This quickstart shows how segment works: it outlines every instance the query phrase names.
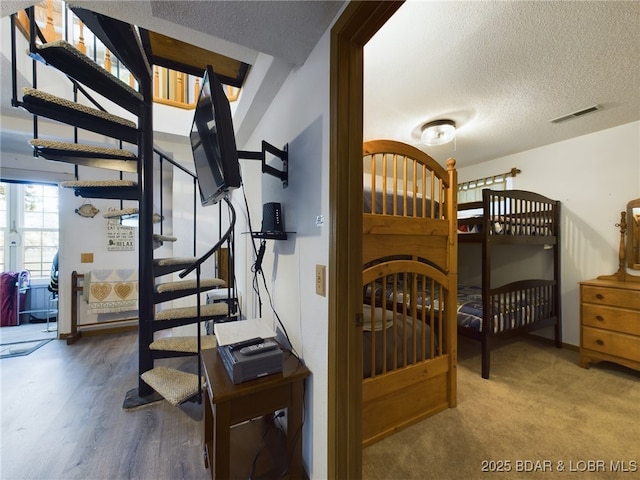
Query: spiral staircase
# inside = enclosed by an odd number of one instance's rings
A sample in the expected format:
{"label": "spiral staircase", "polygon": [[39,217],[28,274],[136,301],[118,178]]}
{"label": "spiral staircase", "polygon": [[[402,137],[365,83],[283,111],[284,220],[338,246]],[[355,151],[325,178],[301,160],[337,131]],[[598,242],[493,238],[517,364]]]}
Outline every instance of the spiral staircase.
{"label": "spiral staircase", "polygon": [[[202,277],[200,267],[228,238],[222,239],[206,254],[198,258],[154,258],[154,250],[164,242],[175,241],[175,237],[154,233],[154,224],[162,221],[162,216],[154,212],[154,157],[152,110],[152,69],[136,28],[130,24],[83,9],[72,8],[73,12],[132,73],[138,84],[138,90],[123,82],[64,40],[46,42],[35,22],[33,8],[26,11],[31,21],[29,48],[30,56],[64,73],[87,98],[91,99],[91,91],[100,94],[137,118],[137,123],[106,111],[96,103],[95,108],[30,87],[24,88],[19,100],[14,79],[12,106],[25,109],[32,114],[106,136],[136,146],[137,154],[123,148],[100,147],[74,142],[59,142],[34,138],[31,142],[35,155],[45,159],[118,171],[120,178],[112,180],[75,179],[60,186],[73,189],[79,197],[135,201],[138,208],[110,212],[111,216],[136,214],[138,218],[138,246],[139,306],[138,331],[139,373],[138,386],[126,393],[123,409],[136,408],[164,398],[174,405],[200,399],[203,386],[199,357],[197,374],[161,365],[163,359],[184,356],[199,356],[201,350],[215,346],[215,337],[201,334],[202,321],[227,321],[235,319],[237,302],[233,288],[220,279]],[[229,293],[225,302],[202,303],[202,292],[225,287]],[[193,336],[168,336],[155,333],[186,325],[197,325],[197,334]],[[187,296],[192,306],[167,309],[162,305]],[[129,180],[124,178],[126,174],[137,179]],[[180,280],[172,281],[177,273]]]}

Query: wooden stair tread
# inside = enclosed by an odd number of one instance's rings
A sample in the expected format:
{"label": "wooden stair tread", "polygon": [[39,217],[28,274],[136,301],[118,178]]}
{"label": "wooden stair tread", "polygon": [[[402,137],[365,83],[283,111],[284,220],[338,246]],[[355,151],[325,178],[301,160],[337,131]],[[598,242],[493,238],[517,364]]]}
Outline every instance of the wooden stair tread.
{"label": "wooden stair tread", "polygon": [[200,377],[200,383],[197,375],[166,367],[156,367],[145,372],[141,376],[142,380],[173,405],[176,406],[193,397],[199,392],[199,385],[204,384],[204,379]]}
{"label": "wooden stair tread", "polygon": [[137,144],[138,136],[136,124],[133,122],[118,116],[55,96],[26,86],[23,90],[23,100],[18,104],[33,114],[46,117],[63,123],[125,141],[133,144]]}
{"label": "wooden stair tread", "polygon": [[[175,336],[173,337],[166,337],[155,340],[151,343],[149,348],[153,350],[164,351],[168,351],[190,353],[197,353],[197,336]],[[211,349],[216,347],[217,345],[216,337],[212,335],[205,335],[200,337],[201,339],[201,349]]]}
{"label": "wooden stair tread", "polygon": [[138,161],[135,154],[127,150],[74,143],[38,139],[34,139],[29,142],[32,146],[38,155],[49,160],[69,163],[132,173],[136,173],[138,169]]}
{"label": "wooden stair tread", "polygon": [[56,40],[56,41],[37,46],[35,52],[31,52],[31,56],[39,59],[65,73],[79,82],[104,96],[134,114],[138,114],[143,98],[141,94],[102,67],[64,40]]}

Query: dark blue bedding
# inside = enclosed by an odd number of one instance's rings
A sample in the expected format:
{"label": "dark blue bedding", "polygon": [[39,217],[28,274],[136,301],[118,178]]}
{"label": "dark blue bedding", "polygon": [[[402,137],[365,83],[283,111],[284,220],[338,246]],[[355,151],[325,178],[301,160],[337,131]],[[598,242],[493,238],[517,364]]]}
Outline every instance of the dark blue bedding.
{"label": "dark blue bedding", "polygon": [[[534,289],[521,290],[500,296],[494,297],[492,309],[492,333],[497,333],[532,323],[537,319],[546,316],[551,305]],[[460,327],[483,331],[483,311],[482,288],[474,286],[460,285],[457,294],[457,322]],[[402,291],[408,286],[400,277],[394,291],[393,284],[389,284],[384,287],[379,282],[375,286],[375,301],[377,306],[394,304],[399,306],[410,303],[410,296]],[[416,306],[428,308],[434,305],[437,310],[440,308],[438,298],[432,299],[428,296],[423,299],[421,294],[416,300]],[[364,291],[365,297],[371,299],[371,287],[369,284]],[[422,290],[419,286],[416,291],[421,292]]]}

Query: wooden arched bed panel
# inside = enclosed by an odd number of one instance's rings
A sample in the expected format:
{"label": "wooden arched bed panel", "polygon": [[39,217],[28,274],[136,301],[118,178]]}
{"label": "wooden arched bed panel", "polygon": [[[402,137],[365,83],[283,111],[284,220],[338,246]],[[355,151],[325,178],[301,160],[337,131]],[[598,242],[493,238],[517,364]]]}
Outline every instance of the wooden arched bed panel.
{"label": "wooden arched bed panel", "polygon": [[457,353],[456,330],[457,245],[456,205],[457,183],[455,161],[449,159],[446,170],[427,154],[410,145],[388,140],[365,142],[363,149],[363,356],[363,444],[368,445],[442,410],[456,405],[456,373]]}

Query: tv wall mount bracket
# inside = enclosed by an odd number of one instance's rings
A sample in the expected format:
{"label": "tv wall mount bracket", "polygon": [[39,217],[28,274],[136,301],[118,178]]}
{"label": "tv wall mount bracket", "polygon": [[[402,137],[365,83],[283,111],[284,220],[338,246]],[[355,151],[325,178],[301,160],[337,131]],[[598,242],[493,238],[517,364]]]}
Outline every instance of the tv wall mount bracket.
{"label": "tv wall mount bracket", "polygon": [[[288,187],[288,144],[281,150],[263,140],[262,143],[262,149],[260,152],[244,151],[238,151],[238,157],[242,159],[255,160],[260,160],[262,163],[262,172],[273,176],[281,180],[284,188]],[[282,162],[282,170],[279,170],[271,165],[267,164],[267,153],[279,158]]]}

